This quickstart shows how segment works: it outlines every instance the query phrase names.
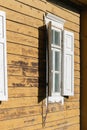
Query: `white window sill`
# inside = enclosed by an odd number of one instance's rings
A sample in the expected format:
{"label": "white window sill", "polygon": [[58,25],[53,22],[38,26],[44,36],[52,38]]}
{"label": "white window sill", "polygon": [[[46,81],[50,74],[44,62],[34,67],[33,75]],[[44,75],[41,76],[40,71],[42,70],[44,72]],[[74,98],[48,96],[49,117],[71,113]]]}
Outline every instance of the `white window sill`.
{"label": "white window sill", "polygon": [[46,98],[46,106],[47,104],[48,103],[61,103],[63,106],[64,102],[64,97],[60,96],[53,96]]}

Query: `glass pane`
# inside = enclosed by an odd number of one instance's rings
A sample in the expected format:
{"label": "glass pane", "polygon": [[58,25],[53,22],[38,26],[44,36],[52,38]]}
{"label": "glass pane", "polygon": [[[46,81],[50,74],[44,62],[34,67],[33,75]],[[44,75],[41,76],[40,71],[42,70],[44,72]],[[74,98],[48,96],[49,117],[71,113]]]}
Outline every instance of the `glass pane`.
{"label": "glass pane", "polygon": [[51,68],[53,71],[53,49],[51,52]]}
{"label": "glass pane", "polygon": [[60,51],[58,52],[59,51],[55,51],[55,71],[60,71]]}
{"label": "glass pane", "polygon": [[55,43],[54,42],[54,30],[52,30],[51,33],[52,34],[51,39],[52,43],[51,44]]}
{"label": "glass pane", "polygon": [[53,76],[53,72],[51,72],[52,79],[51,84],[52,82],[52,92],[53,90],[54,83]]}
{"label": "glass pane", "polygon": [[56,31],[55,32],[55,45],[61,46],[60,45],[60,32]]}
{"label": "glass pane", "polygon": [[55,92],[60,92],[60,86],[59,83],[60,85],[59,80],[59,74],[55,74]]}

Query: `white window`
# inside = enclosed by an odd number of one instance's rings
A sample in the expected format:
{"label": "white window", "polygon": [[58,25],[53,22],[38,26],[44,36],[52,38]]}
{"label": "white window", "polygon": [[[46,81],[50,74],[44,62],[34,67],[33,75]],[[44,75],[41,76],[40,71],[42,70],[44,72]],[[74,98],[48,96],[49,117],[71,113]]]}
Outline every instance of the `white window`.
{"label": "white window", "polygon": [[60,88],[61,84],[61,30],[54,27],[52,27],[52,28],[51,32],[52,30],[51,36],[52,40],[51,41],[51,51],[52,65],[51,71],[52,79],[53,83],[52,81],[52,95],[60,95],[61,87]]}
{"label": "white window", "polygon": [[49,13],[45,15],[45,22],[47,27],[47,31],[48,39],[46,45],[46,69],[47,67],[46,73],[47,79],[46,79],[48,91],[48,96],[49,96],[48,100],[51,102],[61,102],[63,103],[64,96],[72,96],[74,93],[74,33],[69,31],[64,30],[64,26],[65,20],[62,19]]}
{"label": "white window", "polygon": [[4,101],[8,99],[7,84],[7,65],[6,58],[7,60],[6,53],[6,17],[5,12],[1,11],[0,12],[0,101]]}

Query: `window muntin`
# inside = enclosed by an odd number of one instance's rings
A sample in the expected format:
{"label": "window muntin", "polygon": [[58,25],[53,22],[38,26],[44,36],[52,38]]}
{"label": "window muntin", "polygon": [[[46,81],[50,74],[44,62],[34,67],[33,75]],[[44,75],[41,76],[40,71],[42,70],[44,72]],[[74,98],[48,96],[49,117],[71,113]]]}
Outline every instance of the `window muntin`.
{"label": "window muntin", "polygon": [[52,77],[52,81],[53,79],[52,84],[52,95],[60,95],[61,89],[61,30],[56,28],[52,27],[52,29],[51,33],[52,31],[51,36],[52,39],[51,42],[52,40],[51,45],[52,60],[52,71],[51,69]]}

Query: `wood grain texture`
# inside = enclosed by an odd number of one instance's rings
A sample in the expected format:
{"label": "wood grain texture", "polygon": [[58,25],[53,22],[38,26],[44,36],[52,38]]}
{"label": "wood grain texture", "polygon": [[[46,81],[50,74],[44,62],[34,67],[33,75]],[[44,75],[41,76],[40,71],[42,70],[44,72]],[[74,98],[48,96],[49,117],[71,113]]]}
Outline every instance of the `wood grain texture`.
{"label": "wood grain texture", "polygon": [[[7,24],[6,28],[7,32],[7,52],[8,74],[8,86],[9,100],[6,102],[0,102],[0,129],[3,130],[71,130],[75,129],[76,130],[81,130],[79,125],[80,121],[79,114],[80,116],[80,14],[70,10],[64,8],[58,5],[53,4],[45,0],[25,0],[27,1],[21,0],[0,0],[0,10],[6,11],[6,20]],[[49,12],[53,14],[66,20],[64,27],[64,29],[74,32],[74,56],[74,85],[75,87],[74,92],[74,96],[70,97],[64,97],[64,106],[60,103],[49,103],[47,109],[46,102],[46,88],[45,73],[46,69],[45,66],[46,62],[45,51],[46,38],[45,36],[46,31],[44,27],[44,21],[43,17],[45,13],[49,13]]]}
{"label": "wood grain texture", "polygon": [[[0,3],[0,5],[4,5],[2,6],[15,11],[29,16],[29,15],[33,17],[35,17],[41,19],[43,18],[42,14],[44,13],[40,11],[39,10],[34,8],[30,6],[25,5],[22,3],[18,3],[18,2],[14,0],[4,1],[6,0],[1,0]],[[33,11],[32,12],[32,10],[33,10]]]}
{"label": "wood grain texture", "polygon": [[[47,3],[47,8],[48,6],[47,11],[51,12],[56,15],[65,19],[66,20],[68,20],[72,22],[73,19],[73,22],[79,25],[80,23],[80,21],[79,16],[81,15],[79,15],[77,16],[73,14],[73,11],[72,13],[67,10],[65,12],[65,9],[63,8],[59,8],[53,4],[51,3]],[[66,14],[64,13],[66,12]],[[65,15],[64,16],[64,14],[65,14]]]}
{"label": "wood grain texture", "polygon": [[[45,11],[46,9],[46,5],[43,1],[37,0],[28,0],[30,1],[26,0],[27,1],[21,0],[16,0],[17,2],[22,3],[29,6],[33,6],[31,7],[38,9],[36,10],[40,10]],[[39,5],[38,3],[39,1]],[[46,1],[45,0],[45,2],[46,2]]]}

